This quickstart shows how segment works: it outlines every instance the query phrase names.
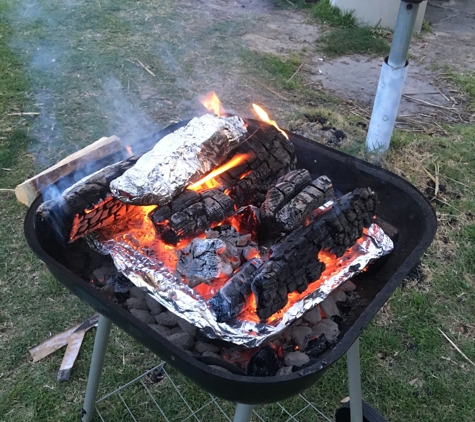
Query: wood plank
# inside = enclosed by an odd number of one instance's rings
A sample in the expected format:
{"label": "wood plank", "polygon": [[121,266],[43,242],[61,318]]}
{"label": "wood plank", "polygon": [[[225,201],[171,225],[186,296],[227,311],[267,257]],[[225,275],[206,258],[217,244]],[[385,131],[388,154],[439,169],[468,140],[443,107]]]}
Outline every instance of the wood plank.
{"label": "wood plank", "polygon": [[16,198],[21,203],[30,206],[42,190],[47,186],[58,181],[61,178],[74,172],[75,171],[85,167],[91,161],[97,161],[111,154],[124,149],[124,146],[119,137],[114,135],[110,137],[103,137],[82,149],[68,156],[51,167],[18,185],[15,189]]}

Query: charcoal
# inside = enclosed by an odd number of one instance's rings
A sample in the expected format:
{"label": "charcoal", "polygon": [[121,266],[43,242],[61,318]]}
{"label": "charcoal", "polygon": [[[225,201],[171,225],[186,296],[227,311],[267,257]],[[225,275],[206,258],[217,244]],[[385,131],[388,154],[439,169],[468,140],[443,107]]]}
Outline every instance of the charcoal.
{"label": "charcoal", "polygon": [[233,225],[237,229],[239,233],[244,234],[251,234],[254,239],[261,223],[260,209],[252,205],[247,205],[249,206],[242,207],[230,218],[227,220],[232,221]]}
{"label": "charcoal", "polygon": [[254,277],[251,286],[256,297],[257,307],[257,313],[260,319],[264,321],[287,304],[287,294],[295,291],[302,293],[307,289],[308,285],[318,279],[325,268],[325,264],[317,259],[320,250],[326,249],[340,257],[362,234],[364,227],[369,227],[373,219],[377,202],[376,195],[368,188],[362,188],[354,191],[344,196],[334,203],[331,209],[305,227],[298,228],[284,238],[282,242],[274,247],[269,260],[259,268]]}
{"label": "charcoal", "polygon": [[205,234],[207,239],[222,239],[226,244],[228,249],[236,256],[240,258],[242,263],[243,263],[259,255],[258,246],[256,242],[252,240],[252,234],[242,234],[229,224],[223,224],[207,230],[206,229]]}
{"label": "charcoal", "polygon": [[241,311],[246,303],[246,299],[251,292],[251,275],[262,265],[262,261],[258,257],[245,263],[226,283],[208,302],[215,315],[218,322],[225,322],[237,316]]}
{"label": "charcoal", "polygon": [[324,319],[312,328],[315,336],[320,337],[323,333],[327,341],[331,343],[335,342],[340,332],[339,329],[338,324],[333,321],[329,319]]}
{"label": "charcoal", "polygon": [[257,352],[252,356],[248,364],[247,370],[247,374],[251,376],[257,376],[261,377],[268,376],[275,376],[279,370],[278,359],[275,351],[268,345],[263,347]]}
{"label": "charcoal", "polygon": [[138,161],[136,165],[111,182],[111,190],[115,196],[123,202],[140,205],[165,205],[190,184],[197,181],[205,174],[221,164],[226,160],[228,153],[238,146],[246,137],[247,131],[243,121],[239,116],[225,117],[218,117],[208,114],[198,118],[194,118],[185,126],[166,136],[150,151],[144,154]]}
{"label": "charcoal", "polygon": [[150,215],[159,236],[166,244],[176,245],[180,240],[196,236],[202,233],[214,223],[219,223],[234,212],[234,203],[227,195],[217,189],[213,189],[198,193],[191,190],[187,190],[175,198],[171,203],[156,209]]}
{"label": "charcoal", "polygon": [[194,340],[193,339],[188,333],[183,332],[181,333],[171,334],[171,335],[167,337],[167,340],[174,344],[176,346],[182,349],[187,350],[191,348],[194,344]]}
{"label": "charcoal", "polygon": [[305,352],[309,357],[313,358],[316,358],[320,356],[323,352],[329,348],[331,344],[328,342],[324,333],[322,333],[316,338],[311,340],[308,344],[306,350],[305,348]]}
{"label": "charcoal", "polygon": [[306,354],[297,350],[286,355],[284,359],[284,362],[286,366],[300,366],[305,364],[309,362],[310,360],[309,356]]}

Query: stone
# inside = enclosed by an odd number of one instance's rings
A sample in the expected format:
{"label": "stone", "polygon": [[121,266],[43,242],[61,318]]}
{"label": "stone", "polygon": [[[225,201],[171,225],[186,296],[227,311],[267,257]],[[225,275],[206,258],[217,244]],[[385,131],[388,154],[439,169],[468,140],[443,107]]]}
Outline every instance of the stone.
{"label": "stone", "polygon": [[307,326],[297,326],[292,329],[292,338],[294,342],[299,348],[301,350],[305,350],[309,341],[313,336],[313,332],[311,328]]}
{"label": "stone", "polygon": [[157,324],[148,324],[150,328],[151,328],[156,331],[161,335],[165,337],[167,337],[171,335],[172,333],[170,328]]}
{"label": "stone", "polygon": [[349,279],[340,286],[339,288],[345,292],[346,293],[354,291],[356,289],[356,285],[353,283],[351,279]]}
{"label": "stone", "polygon": [[[211,357],[221,359],[221,356],[218,354],[210,351],[206,351],[202,353],[203,358],[204,357]],[[197,342],[195,345],[195,350],[196,348],[196,346]]]}
{"label": "stone", "polygon": [[196,327],[187,321],[183,319],[179,318],[178,320],[178,324],[184,332],[188,333],[190,336],[194,337],[196,333]]}
{"label": "stone", "polygon": [[312,324],[315,324],[322,320],[321,312],[319,306],[317,306],[306,313],[304,314],[303,319]]}
{"label": "stone", "polygon": [[340,312],[333,297],[330,294],[320,305],[320,306],[323,312],[324,317],[329,319],[334,316],[340,316]]}
{"label": "stone", "polygon": [[131,308],[138,309],[148,311],[148,307],[146,301],[143,299],[138,298],[134,297],[130,297],[130,298],[126,300],[126,304],[129,309],[133,309]]}
{"label": "stone", "polygon": [[173,334],[167,337],[168,340],[175,345],[180,348],[186,350],[190,349],[194,344],[194,341],[192,337],[188,334],[184,332],[183,333],[179,333]]}
{"label": "stone", "polygon": [[331,294],[331,295],[335,301],[336,302],[346,302],[347,298],[347,297],[346,293],[342,290],[338,288],[339,289],[335,289]]}
{"label": "stone", "polygon": [[147,294],[145,299],[147,305],[150,310],[150,314],[154,316],[160,314],[163,310],[163,308],[161,304],[149,294]]}
{"label": "stone", "polygon": [[336,340],[340,332],[337,324],[333,321],[329,319],[325,319],[320,322],[313,328],[313,332],[316,337],[320,337],[321,334],[324,334],[327,341],[331,343]]}
{"label": "stone", "polygon": [[292,374],[292,366],[285,366],[281,368],[280,368],[276,375],[277,376],[283,376]]}
{"label": "stone", "polygon": [[150,315],[148,311],[139,309],[136,309],[132,308],[131,310],[130,308],[130,313],[140,320],[146,324],[153,324],[155,321],[154,317]]}
{"label": "stone", "polygon": [[146,292],[140,288],[136,286],[133,286],[130,290],[130,296],[136,298],[145,300]]}
{"label": "stone", "polygon": [[311,360],[310,359],[306,354],[299,351],[293,351],[295,352],[291,352],[285,356],[284,361],[285,365],[290,367],[293,366],[300,366],[305,364],[309,362]]}
{"label": "stone", "polygon": [[165,311],[157,315],[155,315],[155,320],[158,324],[169,327],[173,327],[178,325],[178,321],[179,319],[176,315],[169,311]]}
{"label": "stone", "polygon": [[203,354],[203,357],[205,352],[209,352],[218,353],[220,350],[220,348],[214,344],[202,342],[203,341],[197,341],[195,344],[195,348],[198,352]]}

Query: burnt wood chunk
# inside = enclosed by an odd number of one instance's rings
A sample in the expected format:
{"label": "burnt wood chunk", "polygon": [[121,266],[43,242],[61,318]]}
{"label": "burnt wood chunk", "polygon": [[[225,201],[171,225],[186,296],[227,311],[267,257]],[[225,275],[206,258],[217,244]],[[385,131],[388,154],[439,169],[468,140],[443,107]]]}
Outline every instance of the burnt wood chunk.
{"label": "burnt wood chunk", "polygon": [[186,190],[175,198],[171,203],[158,208],[149,215],[155,227],[160,238],[168,244],[176,245],[181,240],[195,236],[203,232],[213,224],[222,221],[234,212],[234,203],[231,198],[219,190],[213,189],[198,193],[191,190]]}
{"label": "burnt wood chunk", "polygon": [[41,222],[45,221],[56,230],[57,234],[62,241],[72,241],[114,221],[110,216],[115,213],[123,206],[121,202],[112,198],[109,186],[110,182],[122,174],[138,160],[139,156],[135,156],[128,159],[107,167],[84,178],[64,191],[61,195],[40,205],[37,210],[36,219]]}
{"label": "burnt wood chunk", "polygon": [[300,226],[313,210],[317,209],[334,196],[334,193],[330,179],[325,176],[321,176],[306,187],[279,210],[275,215],[275,225],[285,232],[290,232]]}
{"label": "burnt wood chunk", "polygon": [[269,219],[273,219],[276,213],[289,201],[311,182],[311,177],[307,169],[298,169],[290,172],[285,175],[278,180],[276,185],[268,190],[265,201],[262,204],[260,208],[262,217],[264,220]]}
{"label": "burnt wood chunk", "polygon": [[247,297],[251,292],[251,275],[262,265],[262,261],[258,258],[254,258],[244,264],[240,267],[239,271],[234,274],[218,292],[208,302],[215,315],[218,322],[225,322],[237,316],[242,310],[246,302]]}
{"label": "burnt wood chunk", "polygon": [[361,237],[364,227],[369,227],[373,220],[375,214],[377,201],[376,194],[368,188],[362,188],[354,191],[342,197],[332,205],[331,209],[305,227],[300,227],[295,230],[273,249],[269,259],[256,273],[251,285],[256,298],[258,318],[264,321],[287,304],[287,294],[296,291],[301,294],[307,289],[308,285],[318,279],[325,268],[325,264],[318,259],[319,252],[323,249],[327,249],[339,257]]}

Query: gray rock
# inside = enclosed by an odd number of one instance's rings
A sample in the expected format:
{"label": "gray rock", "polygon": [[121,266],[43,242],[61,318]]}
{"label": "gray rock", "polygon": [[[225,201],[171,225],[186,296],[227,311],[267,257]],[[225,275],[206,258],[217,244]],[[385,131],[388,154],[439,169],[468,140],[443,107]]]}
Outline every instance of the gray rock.
{"label": "gray rock", "polygon": [[178,324],[184,332],[188,333],[190,336],[194,337],[196,333],[196,327],[187,321],[183,319],[179,318],[178,320]]}
{"label": "gray rock", "polygon": [[150,328],[154,329],[156,331],[161,335],[165,337],[167,337],[171,335],[172,333],[170,328],[162,326],[163,325],[153,324],[148,324]]}
{"label": "gray rock", "polygon": [[195,348],[198,352],[203,354],[203,357],[205,352],[212,352],[216,354],[220,351],[220,348],[214,344],[197,341],[195,344]]}
{"label": "gray rock", "polygon": [[313,332],[311,328],[307,326],[297,326],[292,329],[292,338],[296,345],[297,344],[300,350],[305,350],[309,341],[313,335]]}
{"label": "gray rock", "polygon": [[[210,357],[217,358],[221,359],[221,356],[218,354],[210,351],[206,351],[202,353],[203,358],[204,357]],[[195,345],[195,350],[196,348],[196,346],[197,342]]]}
{"label": "gray rock", "polygon": [[343,283],[339,288],[345,292],[346,293],[354,291],[356,289],[356,285],[350,279]]}
{"label": "gray rock", "polygon": [[157,315],[155,315],[155,320],[158,324],[169,327],[173,327],[178,325],[178,321],[179,319],[176,315],[169,311],[165,311]]}
{"label": "gray rock", "polygon": [[152,295],[147,294],[146,297],[146,303],[148,307],[150,310],[150,314],[154,316],[160,314],[163,310],[163,308],[160,303],[151,296]]}
{"label": "gray rock", "polygon": [[330,294],[320,305],[322,310],[325,317],[329,319],[333,316],[340,316],[340,313],[335,301],[333,297]]}
{"label": "gray rock", "polygon": [[140,320],[146,324],[153,324],[155,321],[154,317],[150,315],[148,311],[139,309],[136,309],[132,308],[131,310],[130,308],[130,313]]}
{"label": "gray rock", "polygon": [[303,319],[312,324],[315,324],[322,320],[320,308],[319,305],[311,310],[304,314]]}
{"label": "gray rock", "polygon": [[292,374],[292,366],[285,366],[281,368],[280,368],[276,375],[277,376],[283,376],[287,375]]}
{"label": "gray rock", "polygon": [[188,334],[184,332],[183,333],[179,333],[173,334],[167,337],[168,340],[178,347],[182,349],[187,350],[191,348],[194,344],[193,338]]}
{"label": "gray rock", "polygon": [[285,365],[288,366],[300,366],[309,362],[311,360],[310,359],[306,354],[299,351],[294,351],[296,352],[291,352],[285,356],[284,361]]}
{"label": "gray rock", "polygon": [[344,302],[347,300],[347,296],[345,292],[342,290],[338,288],[331,293],[331,295],[335,301],[336,302]]}
{"label": "gray rock", "polygon": [[127,307],[130,309],[134,308],[135,309],[146,310],[147,312],[149,308],[148,307],[144,299],[142,299],[134,297],[130,297],[126,302]]}
{"label": "gray rock", "polygon": [[325,334],[326,339],[330,342],[335,341],[339,334],[339,329],[337,324],[333,321],[329,319],[324,319],[313,327],[313,332],[316,337],[318,337],[322,334]]}
{"label": "gray rock", "polygon": [[146,292],[138,287],[137,286],[133,286],[130,290],[130,296],[136,298],[145,300]]}

